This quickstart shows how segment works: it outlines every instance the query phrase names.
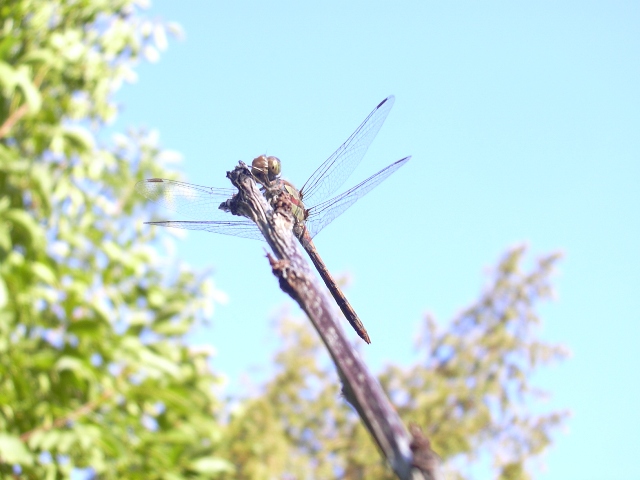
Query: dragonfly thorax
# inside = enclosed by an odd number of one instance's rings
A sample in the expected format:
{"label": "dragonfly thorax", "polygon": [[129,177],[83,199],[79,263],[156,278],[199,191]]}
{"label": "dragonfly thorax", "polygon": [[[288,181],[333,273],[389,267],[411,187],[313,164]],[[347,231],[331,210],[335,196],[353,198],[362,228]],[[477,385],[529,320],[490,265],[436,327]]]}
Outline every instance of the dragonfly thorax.
{"label": "dragonfly thorax", "polygon": [[281,162],[277,157],[262,155],[255,158],[252,162],[252,166],[251,171],[255,178],[265,187],[270,185],[274,181],[279,178],[281,171]]}
{"label": "dragonfly thorax", "polygon": [[289,182],[285,180],[279,180],[280,188],[290,195],[289,196],[292,208],[292,214],[298,222],[303,222],[307,219],[308,213],[301,198],[300,192]]}

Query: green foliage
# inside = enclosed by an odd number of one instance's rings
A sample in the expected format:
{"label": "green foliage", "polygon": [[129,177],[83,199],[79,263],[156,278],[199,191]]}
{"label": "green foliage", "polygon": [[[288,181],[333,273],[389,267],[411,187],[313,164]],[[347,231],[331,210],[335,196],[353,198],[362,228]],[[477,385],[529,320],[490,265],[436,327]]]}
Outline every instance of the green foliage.
{"label": "green foliage", "polygon": [[233,469],[215,454],[222,431],[214,416],[220,407],[212,392],[218,382],[208,369],[208,351],[185,346],[184,337],[211,306],[215,292],[211,282],[186,269],[172,269],[150,245],[154,241],[152,232],[132,219],[144,200],[133,193],[134,182],[148,176],[171,176],[162,166],[166,154],[157,148],[152,134],[138,133],[117,136],[116,141],[100,147],[96,134],[117,112],[111,96],[121,83],[133,75],[133,67],[142,53],[153,56],[154,48],[163,46],[165,26],[141,19],[132,1],[20,1],[2,2],[0,9],[0,351],[0,473],[34,479],[68,477],[73,468],[91,467],[100,478],[209,478],[214,473]]}
{"label": "green foliage", "polygon": [[[101,133],[118,112],[111,95],[123,82],[135,77],[134,68],[141,56],[154,60],[165,45],[168,26],[147,21],[131,0],[6,0],[0,6],[0,477],[67,479],[74,469],[89,468],[96,478],[374,478],[393,478],[364,429],[340,397],[334,369],[321,367],[321,348],[314,333],[291,322],[282,322],[283,346],[275,359],[277,374],[265,384],[261,396],[235,401],[233,409],[214,395],[219,382],[208,366],[209,350],[186,346],[185,337],[210,312],[216,293],[210,281],[186,268],[166,263],[151,230],[136,221],[145,206],[132,188],[140,178],[174,176],[162,166],[170,154],[159,149],[153,134],[132,132],[103,141]],[[564,353],[560,348],[536,341],[532,328],[538,321],[535,304],[551,294],[550,275],[557,256],[542,259],[530,273],[521,273],[521,248],[506,256],[480,300],[444,328],[428,319],[425,337],[417,346],[422,360],[410,369],[389,366],[379,377],[405,420],[420,424],[453,473],[457,465],[489,453],[502,479],[525,478],[527,459],[539,455],[550,442],[550,432],[563,420],[565,413],[529,414],[538,395],[528,381],[535,369]]]}

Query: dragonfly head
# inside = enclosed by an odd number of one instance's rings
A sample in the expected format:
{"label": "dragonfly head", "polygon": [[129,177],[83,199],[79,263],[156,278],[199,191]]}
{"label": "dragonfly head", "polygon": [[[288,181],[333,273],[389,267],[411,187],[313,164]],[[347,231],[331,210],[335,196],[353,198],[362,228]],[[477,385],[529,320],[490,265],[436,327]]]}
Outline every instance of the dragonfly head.
{"label": "dragonfly head", "polygon": [[251,172],[262,185],[268,185],[279,177],[281,172],[281,163],[278,157],[262,155],[255,158],[252,162]]}

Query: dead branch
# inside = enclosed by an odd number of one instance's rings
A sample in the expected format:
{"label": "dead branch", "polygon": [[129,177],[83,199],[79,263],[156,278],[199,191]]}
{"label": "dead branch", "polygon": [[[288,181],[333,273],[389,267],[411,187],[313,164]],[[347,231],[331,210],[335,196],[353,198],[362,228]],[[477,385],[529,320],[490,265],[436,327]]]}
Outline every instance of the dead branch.
{"label": "dead branch", "polygon": [[371,375],[342,330],[330,301],[318,283],[302,253],[292,232],[293,222],[290,204],[284,196],[276,200],[272,207],[258,188],[247,166],[242,161],[239,166],[226,174],[239,191],[234,197],[221,205],[221,209],[252,219],[256,223],[276,256],[267,255],[274,273],[279,280],[281,288],[297,302],[309,317],[334,361],[343,385],[343,392],[347,400],[354,406],[365,425],[396,474],[401,479],[420,479],[435,480],[437,476],[437,458],[430,448],[428,440],[414,430],[410,435],[377,380]]}

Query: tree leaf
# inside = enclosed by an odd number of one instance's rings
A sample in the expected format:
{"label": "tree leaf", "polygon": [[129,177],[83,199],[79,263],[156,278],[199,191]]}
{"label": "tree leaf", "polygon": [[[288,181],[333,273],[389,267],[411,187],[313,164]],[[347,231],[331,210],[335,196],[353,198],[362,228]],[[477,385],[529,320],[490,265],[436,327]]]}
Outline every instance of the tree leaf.
{"label": "tree leaf", "polygon": [[18,437],[5,433],[0,433],[0,457],[4,463],[8,464],[33,465],[33,457],[24,444]]}
{"label": "tree leaf", "polygon": [[204,474],[231,473],[235,473],[235,467],[228,461],[222,458],[210,457],[206,457],[195,460],[191,464],[191,469]]}

